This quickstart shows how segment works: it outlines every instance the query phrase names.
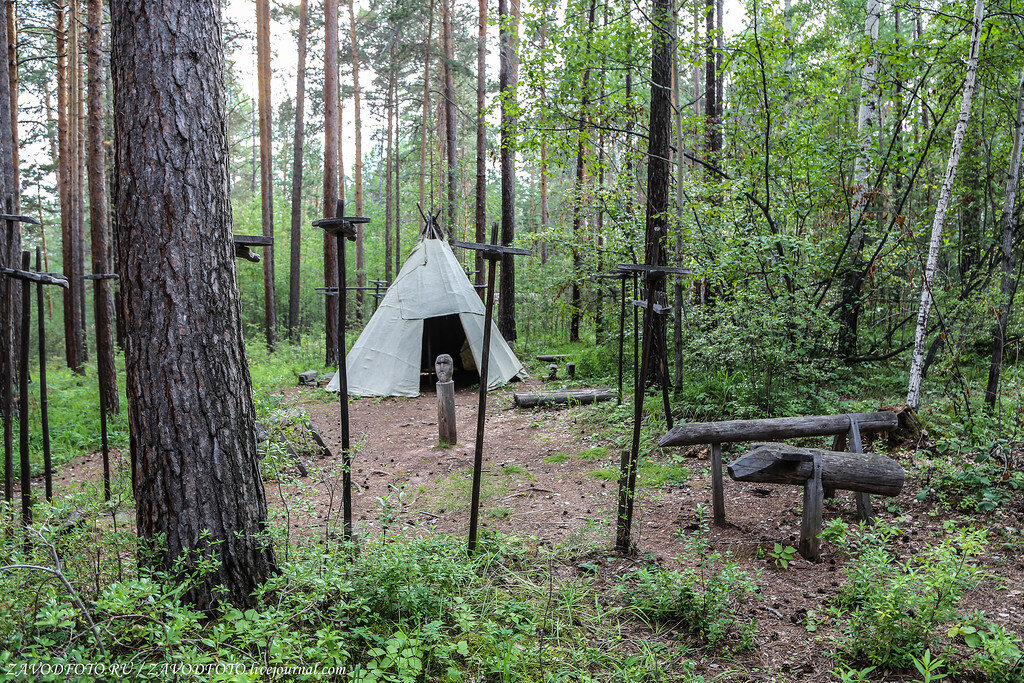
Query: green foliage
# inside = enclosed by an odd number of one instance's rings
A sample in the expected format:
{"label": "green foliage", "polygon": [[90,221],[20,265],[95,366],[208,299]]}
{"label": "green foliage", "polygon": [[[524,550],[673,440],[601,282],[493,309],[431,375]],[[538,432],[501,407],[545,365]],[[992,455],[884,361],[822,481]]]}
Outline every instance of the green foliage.
{"label": "green foliage", "polygon": [[847,549],[853,555],[846,571],[848,582],[836,603],[845,620],[846,639],[842,649],[853,659],[888,668],[908,669],[914,666],[914,661],[938,645],[942,625],[958,617],[958,605],[965,592],[977,584],[981,577],[974,560],[984,549],[985,532],[963,529],[905,560],[897,559],[891,547],[894,541],[903,535],[899,528],[880,522],[873,528],[862,527],[847,537]]}
{"label": "green foliage", "polygon": [[796,548],[789,546],[784,546],[776,542],[768,552],[771,562],[777,569],[782,570],[787,569],[789,565],[795,558],[797,554]]}
{"label": "green foliage", "polygon": [[1008,503],[1019,492],[1024,490],[1024,472],[1012,470],[1015,457],[1012,444],[1001,442],[966,458],[950,453],[933,459],[931,468],[924,473],[928,483],[917,495],[918,500],[924,500],[933,493],[941,503],[955,510],[988,513]]}
{"label": "green foliage", "polygon": [[738,651],[751,648],[756,621],[743,614],[741,606],[754,597],[757,591],[755,577],[741,569],[730,557],[712,549],[708,541],[706,527],[686,539],[686,553],[678,558],[682,570],[668,570],[655,565],[642,567],[626,577],[620,591],[621,598],[642,617],[661,622],[674,622],[683,629],[691,633],[701,642],[713,645],[729,644]]}

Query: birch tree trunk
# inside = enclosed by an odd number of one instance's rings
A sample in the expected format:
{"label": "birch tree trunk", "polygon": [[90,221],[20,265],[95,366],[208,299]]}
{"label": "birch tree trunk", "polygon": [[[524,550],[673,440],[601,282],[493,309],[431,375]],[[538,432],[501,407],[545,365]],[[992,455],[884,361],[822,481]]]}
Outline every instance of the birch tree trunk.
{"label": "birch tree trunk", "polygon": [[302,220],[302,195],[303,175],[305,87],[307,49],[308,11],[308,0],[300,0],[299,13],[298,57],[296,88],[295,125],[293,140],[293,156],[291,202],[290,248],[289,297],[288,335],[293,344],[300,340],[300,303]]}
{"label": "birch tree trunk", "polygon": [[[540,159],[540,219],[542,230],[546,233],[550,223],[548,177],[548,163],[547,136],[541,136]],[[546,47],[546,24],[547,20],[546,11],[546,0],[542,0],[544,14],[540,27],[540,48],[543,55]],[[544,60],[541,64],[542,74],[540,88],[540,100],[542,108],[546,110],[547,106],[546,89],[546,74],[544,70]],[[540,245],[540,254],[541,264],[545,265],[547,261],[547,243],[545,238]]]}
{"label": "birch tree trunk", "polygon": [[[159,568],[178,575],[195,573],[183,598],[204,612],[216,609],[222,600],[247,607],[255,589],[275,571],[275,558],[266,527],[266,501],[257,458],[251,380],[246,362],[232,241],[220,4],[217,0],[162,0],[159,13],[142,0],[117,0],[111,4],[111,58],[119,180],[115,208],[123,238],[119,242],[126,323],[127,392],[138,533]],[[217,561],[203,573],[194,572],[205,558]]]}
{"label": "birch tree trunk", "polygon": [[[261,188],[261,213],[262,235],[274,239],[273,170],[272,111],[271,94],[270,25],[270,13],[269,0],[257,0],[257,53]],[[265,335],[268,349],[273,350],[277,340],[277,324],[274,244],[264,247],[263,261],[265,318]]]}
{"label": "birch tree trunk", "polygon": [[1007,173],[1005,195],[1001,218],[1001,250],[999,263],[1001,274],[1000,300],[997,307],[996,329],[993,340],[991,360],[984,402],[990,407],[994,407],[998,391],[1003,359],[1007,328],[1017,283],[1014,277],[1015,261],[1013,249],[1013,238],[1017,228],[1016,200],[1020,178],[1022,143],[1024,139],[1024,72],[1022,72],[1018,87],[1018,97],[1015,119],[1013,145]]}
{"label": "birch tree trunk", "polygon": [[980,47],[980,37],[984,15],[984,0],[975,0],[970,49],[959,117],[954,132],[950,155],[944,180],[938,199],[932,228],[919,308],[906,402],[913,409],[919,407],[928,322],[933,300],[932,290],[946,216],[950,202],[970,113],[971,105],[975,88]]}

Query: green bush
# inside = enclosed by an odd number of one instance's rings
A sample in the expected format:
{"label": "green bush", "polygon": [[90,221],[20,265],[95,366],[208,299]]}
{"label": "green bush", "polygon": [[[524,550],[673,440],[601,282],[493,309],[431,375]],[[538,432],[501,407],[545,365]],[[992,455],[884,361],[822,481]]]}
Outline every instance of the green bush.
{"label": "green bush", "polygon": [[627,577],[620,590],[623,601],[644,618],[666,623],[673,622],[696,637],[700,642],[713,645],[731,643],[737,651],[752,648],[756,620],[742,613],[741,606],[756,595],[757,589],[755,577],[743,570],[730,557],[713,550],[708,542],[706,527],[687,539],[686,554],[678,558],[683,569],[670,570],[654,565],[640,568]]}

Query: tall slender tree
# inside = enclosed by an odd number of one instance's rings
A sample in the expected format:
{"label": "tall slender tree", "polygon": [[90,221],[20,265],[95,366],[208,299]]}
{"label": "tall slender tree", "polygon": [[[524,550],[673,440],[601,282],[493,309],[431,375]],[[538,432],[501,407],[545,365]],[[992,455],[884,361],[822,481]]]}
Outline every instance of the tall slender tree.
{"label": "tall slender tree", "polygon": [[[263,237],[274,239],[273,164],[271,81],[270,28],[270,13],[269,0],[256,0],[257,10],[257,57],[260,142],[261,220]],[[265,335],[268,348],[273,351],[277,338],[277,321],[274,244],[270,244],[265,249],[263,262],[264,288]]]}
{"label": "tall slender tree", "polygon": [[[500,34],[500,62],[499,85],[501,92],[501,243],[509,246],[515,238],[516,200],[516,182],[515,159],[517,144],[518,117],[516,113],[516,93],[519,75],[518,44],[520,9],[519,0],[499,0]],[[515,311],[515,265],[511,254],[503,254],[501,264],[500,294],[497,326],[503,337],[510,343],[517,339],[517,331]]]}
{"label": "tall slender tree", "polygon": [[1024,141],[1024,71],[1022,71],[1018,85],[1018,95],[1014,121],[1013,144],[1006,177],[1004,200],[1000,222],[1000,249],[999,258],[1000,280],[1000,298],[997,307],[996,329],[993,337],[991,359],[985,395],[985,403],[991,407],[995,405],[1002,368],[1008,325],[1018,282],[1015,276],[1014,236],[1017,230],[1019,219],[1015,210],[1021,169],[1022,145]]}
{"label": "tall slender tree", "polygon": [[[339,12],[338,0],[324,0],[325,22],[325,74],[324,78],[325,120],[323,209],[325,217],[334,217],[338,195],[338,97],[339,89],[338,74],[339,44],[338,40]],[[326,365],[337,365],[339,357],[339,344],[345,343],[345,339],[338,339],[339,296],[326,296]],[[323,239],[324,251],[324,278],[326,287],[341,287],[345,284],[338,282],[336,239],[325,231]]]}
{"label": "tall slender tree", "polygon": [[[363,174],[361,93],[359,77],[360,68],[358,35],[354,4],[354,0],[349,0],[348,7],[352,65],[354,122],[354,152],[353,171],[355,215],[363,215]],[[363,231],[359,230],[356,237],[356,264],[357,286],[364,287],[366,282],[365,273],[365,245]],[[362,312],[363,304],[362,290],[357,290],[357,309]]]}
{"label": "tall slender tree", "polygon": [[246,362],[232,244],[220,3],[216,0],[163,0],[158,13],[142,0],[117,0],[111,4],[111,62],[119,180],[115,208],[123,238],[120,242],[126,324],[127,392],[138,534],[152,552],[141,556],[188,582],[183,597],[202,611],[214,611],[222,600],[243,606],[251,604],[254,590],[275,571],[275,558],[266,526],[267,509],[256,449],[252,387]]}
{"label": "tall slender tree", "polygon": [[919,407],[929,317],[933,301],[932,292],[945,221],[952,195],[964,139],[967,130],[976,81],[981,41],[980,37],[984,18],[984,0],[975,0],[972,22],[972,34],[967,61],[967,71],[962,93],[960,114],[954,131],[949,159],[943,183],[937,202],[929,243],[927,260],[925,265],[908,386],[907,405],[915,409]]}
{"label": "tall slender tree", "polygon": [[441,0],[442,12],[442,66],[444,94],[443,102],[445,137],[446,179],[447,189],[447,227],[449,234],[454,234],[457,222],[456,205],[457,188],[456,131],[456,108],[453,70],[454,54],[454,44],[451,13],[451,0]]}
{"label": "tall slender tree", "polygon": [[[88,109],[88,174],[92,267],[94,273],[108,273],[111,269],[108,257],[110,249],[109,229],[107,211],[105,138],[104,129],[104,79],[102,59],[103,49],[103,0],[89,0],[86,28],[87,33]],[[96,333],[97,363],[102,365],[106,371],[99,375],[107,381],[99,389],[104,392],[104,406],[117,414],[120,410],[115,357],[113,327],[113,299],[109,280],[103,279],[97,282],[94,294],[94,314]]]}
{"label": "tall slender tree", "polygon": [[295,126],[293,140],[293,154],[291,200],[290,261],[289,284],[289,302],[288,335],[293,343],[298,341],[300,336],[300,289],[302,225],[302,196],[305,125],[305,90],[308,20],[308,0],[299,0],[298,62],[297,69],[295,111]]}
{"label": "tall slender tree", "polygon": [[[485,118],[486,78],[487,0],[479,0],[478,6],[477,71],[476,106],[476,177],[475,200],[475,238],[478,243],[484,243],[487,238],[486,232],[487,224],[486,197],[487,190],[486,173],[486,123]],[[475,253],[475,282],[478,294],[484,297],[484,260],[482,252]]]}
{"label": "tall slender tree", "polygon": [[[431,107],[430,86],[430,67],[432,59],[432,52],[434,17],[434,0],[431,0],[423,58],[424,62],[421,111],[420,150],[419,183],[419,205],[423,213],[430,212],[426,199],[426,185],[429,145],[429,123]],[[421,216],[420,231],[426,228]]]}

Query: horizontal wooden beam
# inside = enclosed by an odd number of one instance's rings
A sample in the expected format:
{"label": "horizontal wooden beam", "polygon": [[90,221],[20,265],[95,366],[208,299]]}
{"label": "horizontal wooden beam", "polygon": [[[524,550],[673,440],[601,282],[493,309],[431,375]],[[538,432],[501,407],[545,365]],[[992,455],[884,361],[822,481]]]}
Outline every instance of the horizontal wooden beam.
{"label": "horizontal wooden beam", "polygon": [[514,399],[516,407],[527,408],[548,405],[585,405],[614,399],[617,395],[612,389],[601,388],[603,389],[591,389],[560,391],[524,393],[514,393]]}
{"label": "horizontal wooden beam", "polygon": [[883,455],[828,451],[795,447],[780,443],[757,444],[752,451],[729,464],[727,470],[730,477],[736,481],[798,485],[805,485],[814,475],[813,459],[815,455],[820,456],[821,470],[821,485],[826,488],[845,490],[889,496],[897,496],[903,488],[905,476],[902,466],[894,460]]}
{"label": "horizontal wooden beam", "polygon": [[898,426],[898,416],[890,411],[866,413],[793,417],[696,423],[678,423],[659,441],[659,446],[682,446],[702,444],[777,440],[793,438],[834,435],[847,432],[851,426],[850,417],[854,418],[862,432],[895,430]]}

